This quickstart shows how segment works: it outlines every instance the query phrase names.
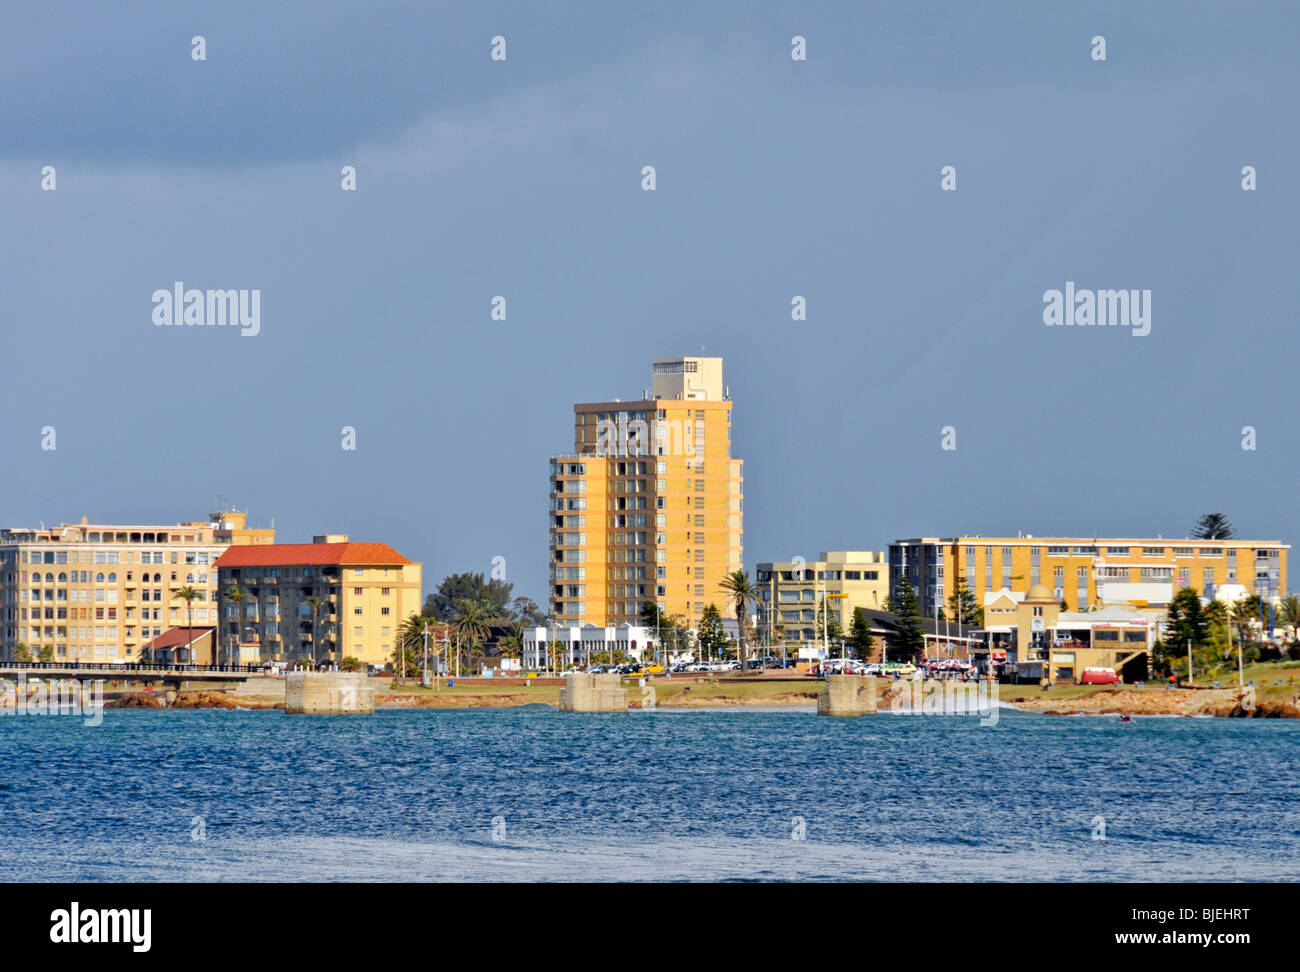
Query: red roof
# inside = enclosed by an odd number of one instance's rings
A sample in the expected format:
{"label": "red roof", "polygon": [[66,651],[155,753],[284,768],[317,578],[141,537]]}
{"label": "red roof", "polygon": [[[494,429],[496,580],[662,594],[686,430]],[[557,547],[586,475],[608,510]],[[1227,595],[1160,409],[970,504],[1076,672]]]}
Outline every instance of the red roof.
{"label": "red roof", "polygon": [[197,643],[206,636],[213,633],[216,627],[209,625],[195,625],[192,629],[186,626],[172,627],[148,643],[144,647],[152,650],[167,649],[186,646],[192,642]]}
{"label": "red roof", "polygon": [[362,566],[387,565],[403,565],[413,563],[384,542],[343,542],[332,543],[237,545],[229,547],[216,562],[216,567],[353,565]]}

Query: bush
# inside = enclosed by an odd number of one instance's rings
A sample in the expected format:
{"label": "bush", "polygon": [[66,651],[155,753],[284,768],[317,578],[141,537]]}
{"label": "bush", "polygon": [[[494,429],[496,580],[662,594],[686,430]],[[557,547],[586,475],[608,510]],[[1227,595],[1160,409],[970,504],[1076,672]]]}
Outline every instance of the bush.
{"label": "bush", "polygon": [[341,672],[358,672],[362,670],[361,662],[354,657],[349,656],[342,659],[339,667]]}

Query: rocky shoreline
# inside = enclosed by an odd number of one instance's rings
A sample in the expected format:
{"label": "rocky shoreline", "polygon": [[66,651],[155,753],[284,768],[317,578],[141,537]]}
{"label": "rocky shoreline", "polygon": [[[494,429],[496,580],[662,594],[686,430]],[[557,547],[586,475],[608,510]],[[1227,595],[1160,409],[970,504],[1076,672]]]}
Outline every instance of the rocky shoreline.
{"label": "rocky shoreline", "polygon": [[250,709],[284,709],[284,702],[263,698],[240,698],[226,691],[179,691],[170,703],[166,702],[162,694],[157,692],[132,692],[104,698],[104,708],[189,709],[223,709],[227,710]]}
{"label": "rocky shoreline", "polygon": [[1236,689],[1177,689],[1143,692],[1120,688],[1099,690],[1084,696],[1072,698],[1019,699],[1007,702],[1017,709],[1053,715],[1103,714],[1157,715],[1276,718],[1300,718],[1300,708],[1291,702],[1261,701],[1251,705],[1249,698]]}
{"label": "rocky shoreline", "polygon": [[[1124,687],[1098,690],[1077,697],[1028,697],[1004,700],[1018,710],[1049,715],[1150,715],[1200,717],[1300,718],[1300,706],[1294,701],[1263,700],[1251,706],[1247,697],[1235,689],[1180,689],[1140,691]],[[179,691],[169,703],[160,692],[127,692],[104,699],[105,708],[263,710],[284,708],[284,702],[269,696],[250,696],[215,690]],[[703,693],[692,694],[690,688],[656,702],[657,707],[679,709],[805,707],[816,705],[819,687],[808,686],[765,696],[747,696]],[[426,709],[470,708],[510,708],[538,704],[537,696],[525,692],[477,695],[451,694],[413,695],[390,693],[376,695],[377,708]],[[880,711],[887,712],[895,696],[904,689],[899,682],[882,687],[877,701]],[[634,692],[628,702],[631,708],[643,707]]]}

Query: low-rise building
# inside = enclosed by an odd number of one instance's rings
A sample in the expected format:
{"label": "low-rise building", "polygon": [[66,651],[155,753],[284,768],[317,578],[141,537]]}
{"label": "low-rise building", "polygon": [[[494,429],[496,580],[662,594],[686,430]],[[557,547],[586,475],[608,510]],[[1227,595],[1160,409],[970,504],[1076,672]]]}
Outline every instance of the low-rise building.
{"label": "low-rise building", "polygon": [[260,660],[289,661],[305,660],[336,664],[351,656],[364,664],[383,665],[392,660],[402,622],[422,608],[422,568],[383,542],[351,542],[346,534],[314,536],[313,543],[231,547],[217,562],[220,590],[222,659],[233,657],[239,645],[260,645]]}
{"label": "low-rise building", "polygon": [[1145,679],[1148,674],[1149,655],[1154,637],[1154,624],[1140,613],[1116,606],[1092,612],[1060,612],[1051,629],[1051,645],[1047,676],[1052,683],[1078,681],[1086,668],[1108,669],[1128,681]]}
{"label": "low-rise building", "polygon": [[798,558],[785,562],[763,562],[756,565],[755,585],[758,589],[758,624],[760,641],[765,643],[810,645],[822,641],[823,632],[818,623],[820,605],[826,600],[829,620],[837,621],[846,636],[856,609],[879,610],[884,607],[889,590],[889,572],[885,554],[877,551],[831,551],[822,553],[812,562]]}
{"label": "low-rise building", "polygon": [[212,625],[171,627],[143,646],[142,662],[162,665],[179,664],[218,664],[216,646],[216,626]]}
{"label": "low-rise building", "polygon": [[1222,585],[1242,585],[1272,602],[1287,593],[1287,545],[1278,541],[1144,538],[1040,537],[1026,535],[1008,539],[973,536],[915,538],[895,541],[889,549],[890,585],[895,594],[905,575],[915,588],[922,613],[932,616],[959,584],[975,595],[977,603],[1004,588],[1023,595],[1036,585],[1045,585],[1054,599],[1075,610],[1124,604],[1164,611],[1179,589],[1190,586],[1211,599]]}
{"label": "low-rise building", "polygon": [[549,643],[558,641],[561,645],[560,667],[590,664],[593,657],[604,653],[621,652],[634,661],[648,661],[655,651],[655,629],[625,624],[612,626],[582,625],[570,625],[526,628],[523,636],[522,663],[523,669],[536,670],[545,669],[551,665],[547,648]]}

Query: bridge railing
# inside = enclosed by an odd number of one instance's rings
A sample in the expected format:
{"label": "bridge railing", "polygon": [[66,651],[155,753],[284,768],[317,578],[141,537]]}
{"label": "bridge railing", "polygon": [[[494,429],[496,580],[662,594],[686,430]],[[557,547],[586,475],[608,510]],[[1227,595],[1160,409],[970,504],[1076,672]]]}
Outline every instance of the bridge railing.
{"label": "bridge railing", "polygon": [[155,663],[125,663],[72,661],[64,662],[49,662],[33,661],[0,663],[0,668],[32,671],[49,670],[67,671],[71,670],[136,672],[215,673],[230,673],[251,674],[271,671],[271,666],[251,663],[240,665],[231,664],[211,665],[188,663],[159,664]]}

